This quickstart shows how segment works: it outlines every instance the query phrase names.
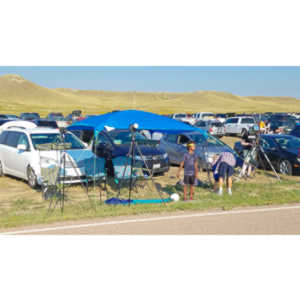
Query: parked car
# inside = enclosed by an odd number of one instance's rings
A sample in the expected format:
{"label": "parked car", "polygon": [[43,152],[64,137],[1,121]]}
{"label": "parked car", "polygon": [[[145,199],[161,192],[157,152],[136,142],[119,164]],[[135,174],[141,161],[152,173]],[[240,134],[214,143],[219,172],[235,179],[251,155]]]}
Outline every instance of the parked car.
{"label": "parked car", "polygon": [[200,121],[196,122],[194,126],[198,128],[200,128],[207,131],[210,134],[219,138],[222,138],[225,134],[225,130],[224,125],[220,122],[216,120],[208,120],[206,121]]}
{"label": "parked car", "polygon": [[219,113],[214,115],[216,116],[214,118],[220,122],[223,123],[225,122],[227,117],[225,113]]}
{"label": "parked car", "polygon": [[64,119],[64,117],[62,113],[61,112],[57,112],[55,113],[49,113],[46,118],[52,120],[59,120]]}
{"label": "parked car", "polygon": [[66,116],[65,120],[66,120],[67,123],[68,121],[68,125],[74,122],[79,121],[85,118],[82,115],[80,110],[76,110],[74,111],[70,114]]}
{"label": "parked car", "polygon": [[69,122],[64,118],[63,114],[58,112],[59,113],[52,113],[48,114],[47,119],[51,121],[55,121],[58,127],[61,128],[66,128],[69,124]]}
{"label": "parked car", "polygon": [[200,168],[206,168],[206,166],[211,164],[213,160],[213,156],[222,152],[227,151],[234,153],[233,149],[221,141],[214,137],[208,134],[204,134],[200,132],[194,131],[189,132],[177,133],[167,133],[160,141],[159,147],[167,152],[169,156],[170,163],[178,165],[182,161],[183,155],[187,150],[187,142],[194,141],[196,145],[195,153],[199,158]]}
{"label": "parked car", "polygon": [[19,117],[15,115],[11,114],[0,114],[0,119],[12,119],[10,120],[15,119],[19,119]]}
{"label": "parked car", "polygon": [[57,122],[53,120],[45,119],[38,119],[30,121],[37,125],[37,127],[41,127],[56,128],[54,129],[58,128]]}
{"label": "parked car", "polygon": [[[260,144],[276,171],[282,174],[289,175],[293,175],[300,174],[300,139],[296,137],[289,135],[285,135],[270,134],[266,135],[260,135]],[[271,169],[270,165],[261,151],[259,149],[258,154],[258,159],[259,167],[267,169]],[[242,148],[239,141],[234,145],[234,149],[238,152]]]}
{"label": "parked car", "polygon": [[[93,131],[89,130],[75,130],[74,133],[84,141],[89,144],[89,148],[100,157],[105,158],[107,170],[109,176],[115,177],[115,169],[114,160],[119,157],[127,158],[130,153],[131,139],[132,133],[128,130],[121,130],[103,131],[99,133],[96,139],[93,139]],[[135,149],[135,160],[139,162],[139,164],[145,173],[149,173],[147,169],[149,169],[153,175],[163,174],[169,171],[169,158],[166,152],[158,147],[159,142],[147,139],[144,135],[137,133],[135,139],[139,147]],[[145,161],[147,165],[143,162]]]}
{"label": "parked car", "polygon": [[174,114],[173,113],[172,118],[185,123],[189,125],[194,125],[196,121],[196,120],[193,116],[192,114],[182,113],[176,113],[178,114]]}
{"label": "parked car", "polygon": [[300,138],[300,123],[296,123],[293,129],[294,130],[291,130],[289,134],[296,137]]}
{"label": "parked car", "polygon": [[289,118],[285,119],[276,119],[276,118],[270,120],[270,131],[274,133],[275,133],[278,131],[288,134],[293,130],[296,125],[296,120],[294,119]]}
{"label": "parked car", "polygon": [[197,121],[199,120],[203,120],[214,119],[214,114],[211,112],[196,112],[198,113],[194,113],[193,116]]}
{"label": "parked car", "polygon": [[33,120],[41,118],[39,117],[41,116],[37,113],[22,113],[20,116],[21,119],[26,120]]}
{"label": "parked car", "polygon": [[255,125],[256,123],[253,117],[233,117],[228,119],[227,119],[224,125],[225,127],[225,131],[226,135],[242,135],[246,132],[249,132],[249,129]]}
{"label": "parked car", "polygon": [[[104,170],[104,160],[95,156],[81,141],[70,132],[66,132],[64,141],[61,139],[61,135],[58,129],[37,128],[27,129],[17,127],[13,127],[3,131],[0,137],[0,175],[7,174],[26,180],[31,187],[34,188],[43,183],[43,178],[41,172],[41,168],[43,164],[49,166],[57,165],[59,169],[58,178],[59,182],[72,183],[77,183],[105,175]],[[53,144],[68,145],[66,152],[66,157],[65,168],[63,168],[61,163],[62,157],[62,151],[53,150],[48,146]],[[41,146],[44,145],[44,150]]]}

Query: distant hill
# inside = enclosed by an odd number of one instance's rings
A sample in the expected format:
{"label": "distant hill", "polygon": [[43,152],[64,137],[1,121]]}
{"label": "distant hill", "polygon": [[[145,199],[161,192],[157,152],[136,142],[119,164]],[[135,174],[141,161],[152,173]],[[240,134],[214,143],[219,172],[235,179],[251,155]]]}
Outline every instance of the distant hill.
{"label": "distant hill", "polygon": [[64,88],[53,89],[45,88],[27,80],[19,75],[13,74],[8,74],[0,77],[0,113],[6,113],[37,112],[44,116],[52,111],[59,111],[65,114],[69,113],[73,110],[80,109],[86,114],[95,114],[107,112],[114,110],[133,109],[145,110],[158,113],[187,112],[207,111],[216,112],[252,112],[275,111],[300,112],[300,100],[290,97],[268,97],[256,96],[242,97],[227,92],[205,91],[198,91],[189,93],[143,92],[119,92],[96,90],[80,90]]}

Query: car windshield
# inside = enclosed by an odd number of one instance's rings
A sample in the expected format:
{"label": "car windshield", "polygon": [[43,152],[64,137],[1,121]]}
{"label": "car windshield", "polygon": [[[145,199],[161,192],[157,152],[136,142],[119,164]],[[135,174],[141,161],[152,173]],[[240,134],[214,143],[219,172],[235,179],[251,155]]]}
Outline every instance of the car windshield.
{"label": "car windshield", "polygon": [[193,134],[188,136],[197,144],[203,144],[207,142],[207,146],[226,146],[226,144],[225,144],[216,138],[210,135],[204,136],[206,135],[197,134]]}
{"label": "car windshield", "polygon": [[300,147],[300,139],[292,136],[287,136],[283,137],[278,137],[274,138],[277,143],[279,144],[282,149],[299,149]]}
{"label": "car windshield", "polygon": [[[35,133],[37,134],[33,134],[29,135],[31,136],[32,143],[35,149],[37,149],[39,145],[43,145],[47,146],[53,144],[59,144],[63,146],[63,144],[65,144],[67,149],[85,149],[85,147],[80,140],[70,133],[66,133],[64,141],[63,140],[62,135],[58,133]],[[42,151],[42,148],[38,148],[41,149]]]}
{"label": "car windshield", "polygon": [[63,115],[58,113],[59,114],[51,114],[47,117],[51,120],[56,120],[60,121],[64,119]]}
{"label": "car windshield", "polygon": [[[127,145],[131,143],[132,139],[132,133],[129,131],[111,131],[113,132],[109,132],[109,135],[113,141],[114,144],[117,145]],[[141,134],[137,132],[136,134],[135,132],[135,141],[139,143],[145,143],[147,140],[147,138]]]}

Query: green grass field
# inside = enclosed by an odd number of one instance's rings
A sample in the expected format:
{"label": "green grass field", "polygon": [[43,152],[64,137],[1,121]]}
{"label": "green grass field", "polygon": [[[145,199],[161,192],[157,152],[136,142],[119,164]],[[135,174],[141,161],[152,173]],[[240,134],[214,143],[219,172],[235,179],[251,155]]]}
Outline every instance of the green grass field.
{"label": "green grass field", "polygon": [[[253,179],[234,181],[232,196],[227,195],[225,188],[223,197],[216,195],[208,185],[195,188],[194,201],[182,202],[183,192],[182,186],[176,184],[178,180],[176,177],[177,167],[173,167],[164,177],[155,177],[155,184],[164,199],[168,198],[173,193],[178,193],[181,197],[180,201],[163,204],[152,204],[124,206],[120,205],[110,206],[103,203],[107,198],[116,197],[118,192],[118,187],[113,184],[108,185],[108,191],[102,191],[100,200],[99,188],[91,186],[88,195],[80,185],[66,188],[66,200],[64,204],[64,212],[61,213],[60,206],[61,202],[57,202],[57,207],[49,212],[50,200],[43,200],[40,190],[31,190],[25,182],[9,177],[0,177],[0,184],[6,186],[5,191],[1,190],[0,199],[0,228],[8,228],[50,223],[62,221],[119,216],[155,213],[165,214],[169,212],[217,209],[222,210],[227,210],[238,207],[287,204],[300,202],[299,177],[283,177],[281,183],[276,179],[275,175],[269,172],[258,171]],[[153,185],[140,182],[132,194],[132,199],[149,199],[158,198],[158,194]],[[128,199],[128,188],[125,184],[121,191],[121,199]],[[208,183],[206,171],[200,174],[200,178],[204,183]]]}

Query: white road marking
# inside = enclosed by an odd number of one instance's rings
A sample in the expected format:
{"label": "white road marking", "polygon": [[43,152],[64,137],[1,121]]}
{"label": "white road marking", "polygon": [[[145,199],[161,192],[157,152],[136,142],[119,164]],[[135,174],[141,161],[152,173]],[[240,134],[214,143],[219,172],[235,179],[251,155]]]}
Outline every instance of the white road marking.
{"label": "white road marking", "polygon": [[269,208],[252,209],[244,210],[237,210],[217,212],[203,213],[192,214],[171,216],[162,217],[158,217],[135,219],[124,220],[116,221],[112,221],[96,223],[92,223],[75,225],[71,225],[52,227],[15,231],[6,232],[0,233],[0,235],[7,235],[20,234],[33,233],[64,230],[85,228],[105,226],[110,225],[114,225],[134,223],[143,222],[151,222],[167,220],[171,220],[188,218],[201,217],[212,216],[225,215],[244,214],[260,212],[266,212],[275,211],[296,209],[300,209],[300,205],[296,206],[281,207]]}

